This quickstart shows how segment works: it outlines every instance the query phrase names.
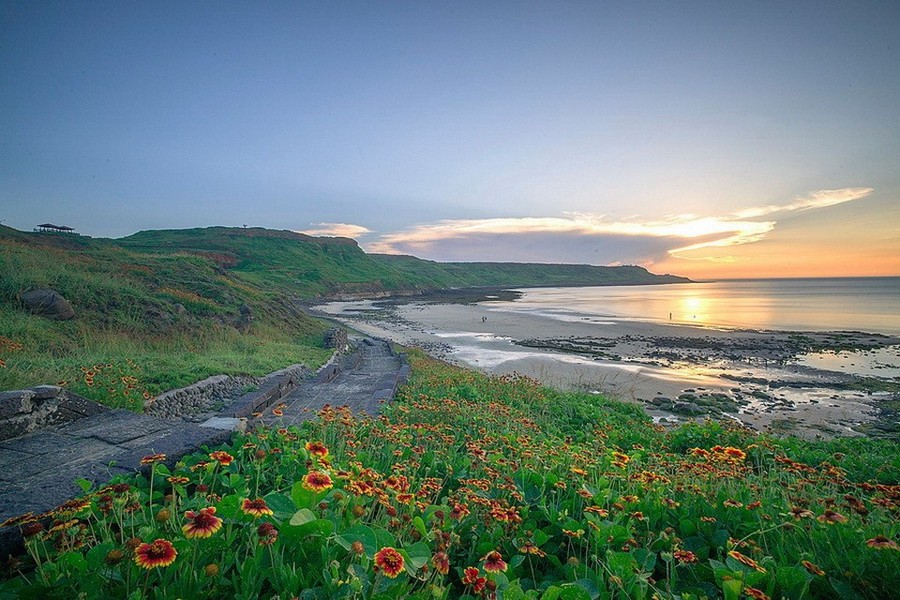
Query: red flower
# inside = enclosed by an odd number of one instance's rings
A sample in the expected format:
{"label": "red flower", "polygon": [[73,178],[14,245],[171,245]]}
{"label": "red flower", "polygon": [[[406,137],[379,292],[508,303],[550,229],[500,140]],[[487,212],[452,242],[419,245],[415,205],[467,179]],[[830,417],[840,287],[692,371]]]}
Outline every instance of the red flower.
{"label": "red flower", "polygon": [[274,543],[278,536],[278,531],[276,527],[270,523],[263,523],[257,528],[257,533],[259,537],[259,545],[270,545]]}
{"label": "red flower", "polygon": [[143,465],[148,465],[152,464],[166,460],[166,454],[159,453],[161,454],[155,454],[146,456],[141,459],[140,464]]}
{"label": "red flower", "polygon": [[878,549],[887,549],[900,550],[900,546],[894,541],[880,535],[866,541],[866,545],[871,548]]}
{"label": "red flower", "polygon": [[446,553],[442,552],[437,552],[432,558],[432,564],[438,572],[442,575],[448,575],[450,565],[449,558]]}
{"label": "red flower", "polygon": [[824,514],[817,517],[817,520],[822,523],[834,524],[837,523],[846,523],[848,520],[848,518],[836,512],[829,509],[824,510]]}
{"label": "red flower", "polygon": [[136,547],[134,559],[135,563],[140,567],[147,569],[169,566],[174,562],[177,556],[177,552],[170,541],[163,539],[157,539],[152,544],[142,543]]}
{"label": "red flower", "polygon": [[404,560],[402,555],[395,549],[391,547],[385,547],[378,551],[374,556],[374,563],[388,578],[395,578],[404,570]]}
{"label": "red flower", "polygon": [[474,593],[479,594],[485,587],[487,583],[487,578],[479,576],[479,570],[475,567],[467,567],[464,571],[464,575],[462,579],[462,583],[467,586],[472,586]]}
{"label": "red flower", "polygon": [[507,564],[503,559],[501,554],[496,551],[492,551],[482,558],[484,562],[484,570],[489,573],[494,573],[505,572],[507,569]]}
{"label": "red flower", "polygon": [[327,490],[333,487],[333,483],[329,475],[323,472],[315,471],[311,471],[306,475],[304,476],[302,485],[306,489],[311,491],[320,492]]}
{"label": "red flower", "polygon": [[685,564],[698,562],[697,556],[693,552],[685,550],[676,550],[673,554],[674,558],[680,562]]}
{"label": "red flower", "polygon": [[770,597],[759,589],[751,587],[745,587],[743,591],[750,598],[757,600],[770,600]]}
{"label": "red flower", "polygon": [[312,442],[307,442],[305,445],[306,450],[308,451],[310,455],[314,456],[321,459],[326,458],[329,454],[329,449],[321,442],[316,441]]}
{"label": "red flower", "polygon": [[817,565],[811,562],[806,560],[802,560],[801,563],[804,568],[810,573],[814,575],[820,576],[824,576],[825,572]]}
{"label": "red flower", "polygon": [[212,460],[219,462],[222,466],[226,466],[230,465],[234,461],[234,457],[228,453],[224,451],[214,451],[209,455]]}
{"label": "red flower", "polygon": [[480,572],[478,568],[474,567],[468,567],[464,569],[464,573],[462,579],[462,583],[467,586],[474,583],[478,577]]}
{"label": "red flower", "polygon": [[208,538],[218,531],[222,526],[223,520],[215,515],[216,507],[202,508],[199,512],[189,511],[185,512],[185,518],[189,521],[181,528],[187,538]]}
{"label": "red flower", "polygon": [[246,514],[256,517],[260,517],[266,515],[273,515],[273,511],[268,507],[264,499],[258,498],[254,500],[244,499],[241,506],[241,510]]}

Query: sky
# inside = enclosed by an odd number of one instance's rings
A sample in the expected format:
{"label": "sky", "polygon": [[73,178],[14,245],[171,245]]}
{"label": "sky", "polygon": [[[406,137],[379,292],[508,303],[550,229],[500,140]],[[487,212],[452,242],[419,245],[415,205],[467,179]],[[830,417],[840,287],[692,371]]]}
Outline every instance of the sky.
{"label": "sky", "polygon": [[366,251],[410,254],[434,260],[633,264],[693,278],[900,275],[900,2],[880,2],[642,2],[472,2],[46,2],[0,2],[0,223],[25,230],[49,221],[97,237],[120,237],[145,229],[249,225],[355,238]]}

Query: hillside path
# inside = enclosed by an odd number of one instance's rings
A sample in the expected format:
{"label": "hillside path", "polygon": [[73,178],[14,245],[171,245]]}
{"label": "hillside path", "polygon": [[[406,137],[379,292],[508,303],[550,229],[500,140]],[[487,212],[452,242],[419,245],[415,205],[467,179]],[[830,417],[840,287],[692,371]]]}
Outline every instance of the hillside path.
{"label": "hillside path", "polygon": [[[180,420],[169,420],[119,409],[111,409],[80,398],[85,416],[64,425],[42,429],[26,435],[0,442],[0,521],[28,512],[43,513],[80,494],[82,490],[73,482],[80,477],[100,486],[114,476],[139,471],[142,457],[164,452],[170,465],[179,458],[204,446],[211,447],[227,442],[240,421],[226,412],[201,424],[186,423]],[[396,354],[387,342],[366,338],[358,342],[355,350],[349,354],[338,357],[311,379],[305,380],[287,395],[260,409],[263,415],[249,421],[249,426],[261,424],[279,427],[300,423],[314,417],[326,404],[336,407],[347,405],[355,412],[376,415],[384,402],[392,398],[398,386],[404,382],[409,370],[404,356]],[[0,528],[0,550],[8,549],[10,534],[17,534],[17,527]],[[272,411],[279,403],[285,405],[282,416],[274,416]]]}

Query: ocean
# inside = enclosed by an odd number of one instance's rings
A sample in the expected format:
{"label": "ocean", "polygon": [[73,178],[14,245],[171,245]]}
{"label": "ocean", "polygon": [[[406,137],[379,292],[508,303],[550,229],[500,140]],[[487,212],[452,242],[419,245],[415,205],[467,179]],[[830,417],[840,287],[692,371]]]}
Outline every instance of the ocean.
{"label": "ocean", "polygon": [[601,322],[605,320],[632,320],[694,325],[718,328],[813,331],[845,330],[900,335],[900,277],[873,277],[865,278],[749,279],[666,285],[568,288],[524,288],[522,298],[511,302],[491,302],[491,306],[503,310],[528,312],[562,320],[574,319]]}

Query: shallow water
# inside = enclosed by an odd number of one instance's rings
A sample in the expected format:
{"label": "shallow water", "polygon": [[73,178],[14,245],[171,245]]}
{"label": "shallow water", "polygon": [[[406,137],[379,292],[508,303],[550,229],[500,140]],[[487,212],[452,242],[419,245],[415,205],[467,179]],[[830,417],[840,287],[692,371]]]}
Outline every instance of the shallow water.
{"label": "shallow water", "polygon": [[714,327],[811,331],[848,330],[900,335],[900,277],[874,278],[770,279],[746,280],[727,280],[712,282],[647,286],[620,286],[569,288],[528,288],[520,300],[491,302],[493,309],[526,312],[566,321],[581,321],[600,324],[618,319],[666,322]]}

